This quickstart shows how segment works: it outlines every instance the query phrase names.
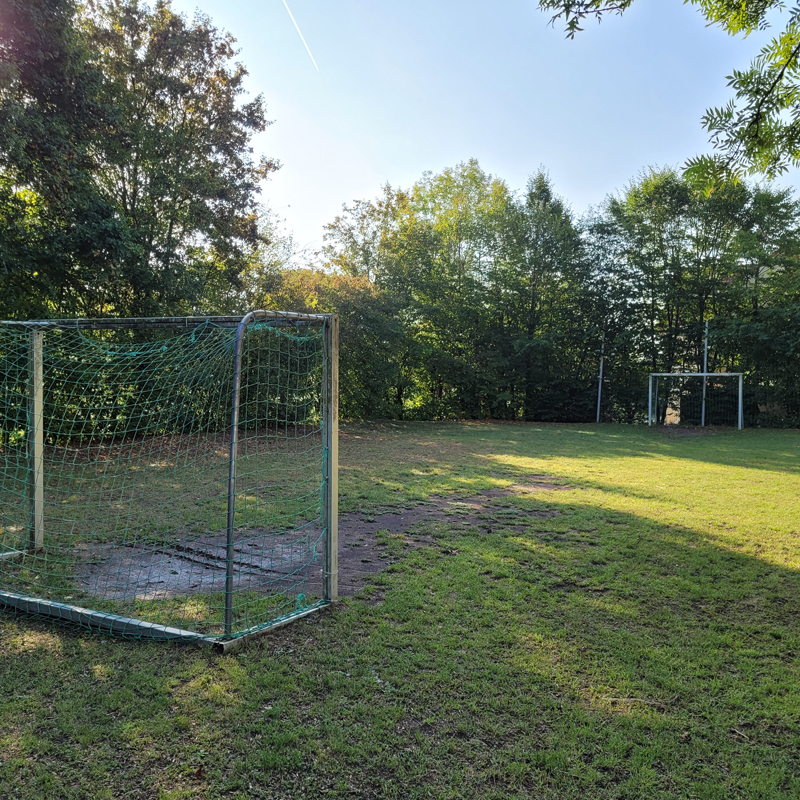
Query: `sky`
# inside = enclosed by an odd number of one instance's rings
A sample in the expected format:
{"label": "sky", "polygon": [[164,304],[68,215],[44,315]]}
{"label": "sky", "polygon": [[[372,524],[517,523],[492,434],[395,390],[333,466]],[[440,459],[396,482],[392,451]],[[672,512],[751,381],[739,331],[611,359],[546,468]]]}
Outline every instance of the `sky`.
{"label": "sky", "polygon": [[[237,39],[240,60],[249,70],[248,91],[263,95],[271,125],[253,140],[255,154],[277,158],[283,166],[263,187],[263,199],[293,235],[296,247],[312,251],[322,245],[323,228],[354,200],[377,198],[385,184],[408,189],[427,171],[438,172],[474,157],[485,171],[505,180],[512,190],[523,191],[528,177],[543,166],[556,189],[578,216],[620,190],[647,166],[681,166],[687,158],[711,150],[700,120],[707,107],[723,105],[732,96],[725,80],[734,68],[745,68],[770,36],[768,32],[736,39],[707,24],[696,8],[675,0],[639,0],[623,15],[588,23],[573,41],[565,39],[562,21],[553,26],[534,0],[335,0],[286,0],[314,59],[308,54],[282,0],[173,0],[173,9],[191,16],[198,10]],[[793,171],[778,184],[795,185],[799,173]]]}

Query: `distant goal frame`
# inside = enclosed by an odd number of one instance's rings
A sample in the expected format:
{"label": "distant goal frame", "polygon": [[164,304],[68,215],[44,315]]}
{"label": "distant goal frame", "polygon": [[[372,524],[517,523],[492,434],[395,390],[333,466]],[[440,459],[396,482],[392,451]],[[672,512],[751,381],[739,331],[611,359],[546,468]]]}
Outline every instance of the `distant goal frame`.
{"label": "distant goal frame", "polygon": [[[238,315],[0,321],[0,325],[28,337],[27,426],[25,441],[28,462],[27,501],[29,508],[25,547],[0,554],[2,561],[22,560],[34,557],[46,548],[44,459],[45,441],[43,430],[43,340],[49,330],[97,331],[162,329],[166,331],[189,331],[211,325],[217,328],[235,329],[230,355],[231,388],[229,417],[227,483],[227,516],[225,554],[224,621],[222,634],[205,635],[201,632],[93,610],[71,604],[9,591],[0,586],[0,608],[81,625],[95,632],[160,640],[192,640],[212,645],[219,652],[224,652],[255,636],[314,612],[338,599],[338,469],[339,317],[334,314],[311,314],[260,309]],[[322,474],[320,478],[320,500],[322,536],[322,598],[312,605],[296,606],[294,610],[245,630],[232,628],[234,553],[237,493],[236,488],[243,364],[243,342],[248,329],[257,324],[272,328],[290,327],[298,330],[310,325],[321,330],[323,356],[321,372],[319,426],[322,443]]]}
{"label": "distant goal frame", "polygon": [[[705,413],[706,389],[709,378],[738,378],[738,400],[737,429],[742,430],[744,426],[743,409],[743,373],[725,372],[685,372],[677,373],[653,372],[649,374],[648,387],[648,427],[657,424],[654,419],[655,413],[654,400],[657,400],[658,382],[659,378],[703,378],[703,393],[701,427],[705,427]],[[654,378],[656,387],[656,398],[654,398]]]}

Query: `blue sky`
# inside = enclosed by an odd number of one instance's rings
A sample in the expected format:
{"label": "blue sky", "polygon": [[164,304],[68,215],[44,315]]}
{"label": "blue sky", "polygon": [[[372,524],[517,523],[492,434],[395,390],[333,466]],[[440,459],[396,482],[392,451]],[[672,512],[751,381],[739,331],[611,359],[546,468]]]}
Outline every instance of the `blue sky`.
{"label": "blue sky", "polygon": [[[696,9],[677,0],[638,0],[623,17],[609,17],[599,25],[592,22],[572,41],[564,39],[562,22],[552,26],[533,0],[406,0],[402,3],[368,0],[287,0],[320,70],[316,71],[281,0],[173,0],[173,9],[191,15],[198,9],[239,40],[240,59],[250,71],[248,90],[264,95],[272,125],[254,140],[254,151],[278,158],[284,166],[264,187],[264,200],[283,220],[299,247],[315,248],[322,243],[323,226],[355,199],[376,197],[384,183],[408,188],[427,170],[437,172],[474,156],[486,171],[505,179],[512,189],[523,190],[528,176],[542,166],[549,172],[556,190],[578,214],[617,191],[648,165],[678,165],[709,148],[700,120],[706,107],[724,104],[730,97],[725,78],[734,67],[745,68],[770,34],[735,39],[708,26]],[[798,174],[793,173],[780,183],[793,185]]]}

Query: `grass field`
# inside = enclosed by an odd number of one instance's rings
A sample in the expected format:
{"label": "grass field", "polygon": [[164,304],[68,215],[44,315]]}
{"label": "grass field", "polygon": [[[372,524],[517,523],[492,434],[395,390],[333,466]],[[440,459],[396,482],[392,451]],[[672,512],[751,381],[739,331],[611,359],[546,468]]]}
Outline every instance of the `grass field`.
{"label": "grass field", "polygon": [[[383,533],[390,565],[363,594],[221,658],[197,647],[109,639],[20,617],[0,615],[0,797],[7,798],[387,798],[797,798],[800,794],[800,440],[798,431],[719,431],[703,436],[620,426],[385,423],[343,426],[341,445],[341,510],[364,512],[419,503],[434,495],[451,495],[453,514],[417,523],[429,546],[406,548],[404,536]],[[501,488],[485,503],[478,525],[460,515],[458,499]],[[536,475],[567,488],[523,491]]]}

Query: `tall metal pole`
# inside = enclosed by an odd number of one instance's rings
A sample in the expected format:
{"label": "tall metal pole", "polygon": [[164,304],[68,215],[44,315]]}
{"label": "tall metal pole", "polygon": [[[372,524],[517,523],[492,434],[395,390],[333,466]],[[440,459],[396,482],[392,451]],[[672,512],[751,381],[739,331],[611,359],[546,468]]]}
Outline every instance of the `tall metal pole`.
{"label": "tall metal pole", "polygon": [[604,359],[604,338],[605,334],[603,330],[601,342],[601,349],[599,371],[597,406],[596,422],[600,423],[601,409],[602,388]]}
{"label": "tall metal pole", "polygon": [[659,424],[659,378],[657,375],[655,379],[654,396],[654,424],[657,425]]}
{"label": "tall metal pole", "polygon": [[256,315],[251,311],[243,318],[237,327],[235,345],[230,445],[228,491],[225,594],[224,623],[224,635],[232,636],[233,584],[234,558],[234,535],[236,487],[236,466],[238,447],[238,434],[243,336],[247,327]]}
{"label": "tall metal pole", "polygon": [[44,500],[43,460],[44,442],[43,417],[43,332],[37,330],[29,333],[29,385],[28,408],[28,485],[29,505],[28,548],[34,552],[44,549],[44,516],[43,512]]}
{"label": "tall metal pole", "polygon": [[339,379],[338,365],[339,355],[339,317],[333,314],[325,323],[324,332],[325,366],[323,389],[324,411],[323,415],[324,473],[324,486],[322,520],[325,536],[323,587],[324,599],[331,602],[338,598],[338,413]]}
{"label": "tall metal pole", "polygon": [[738,412],[738,429],[741,430],[743,429],[743,376],[741,373],[739,376],[739,389],[738,393],[739,397]]}
{"label": "tall metal pole", "polygon": [[705,427],[706,411],[706,400],[708,363],[708,332],[709,322],[705,321],[705,342],[704,351],[703,374],[702,404],[701,421],[701,427]]}
{"label": "tall metal pole", "polygon": [[648,426],[652,426],[652,421],[653,415],[652,411],[653,391],[653,376],[650,374],[648,384]]}

